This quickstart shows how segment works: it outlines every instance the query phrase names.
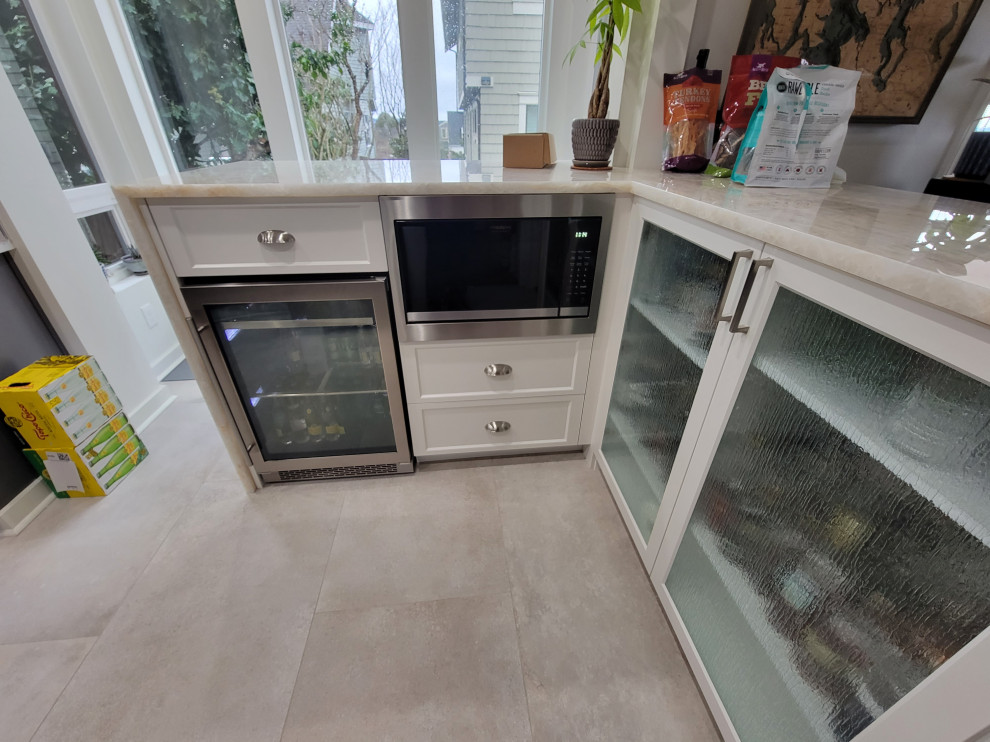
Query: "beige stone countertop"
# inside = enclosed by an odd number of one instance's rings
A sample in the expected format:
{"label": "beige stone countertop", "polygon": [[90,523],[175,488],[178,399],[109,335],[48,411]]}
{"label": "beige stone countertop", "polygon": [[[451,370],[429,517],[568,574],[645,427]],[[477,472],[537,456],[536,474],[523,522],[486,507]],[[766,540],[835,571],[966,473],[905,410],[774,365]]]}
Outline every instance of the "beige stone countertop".
{"label": "beige stone countertop", "polygon": [[605,192],[628,193],[754,238],[990,326],[990,205],[856,184],[833,185],[830,189],[783,189],[747,188],[726,179],[649,170],[576,171],[565,160],[542,170],[504,169],[468,161],[380,161],[305,162],[245,162],[185,172],[171,181],[164,179],[114,187],[120,198],[253,198],[376,197],[380,195],[465,194],[548,192]]}

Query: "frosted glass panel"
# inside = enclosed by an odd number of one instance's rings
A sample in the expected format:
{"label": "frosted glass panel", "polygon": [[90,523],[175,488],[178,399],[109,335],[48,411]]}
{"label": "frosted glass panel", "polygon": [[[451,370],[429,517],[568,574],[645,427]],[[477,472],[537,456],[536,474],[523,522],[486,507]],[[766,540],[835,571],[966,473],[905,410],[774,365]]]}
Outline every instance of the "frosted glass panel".
{"label": "frosted glass panel", "polygon": [[743,742],[845,741],[852,738],[990,624],[990,388],[786,290],[780,290],[667,581],[667,587]]}
{"label": "frosted glass panel", "polygon": [[647,222],[644,227],[602,447],[603,454],[645,540],[649,538],[701,376],[717,324],[715,311],[729,271],[730,262]]}

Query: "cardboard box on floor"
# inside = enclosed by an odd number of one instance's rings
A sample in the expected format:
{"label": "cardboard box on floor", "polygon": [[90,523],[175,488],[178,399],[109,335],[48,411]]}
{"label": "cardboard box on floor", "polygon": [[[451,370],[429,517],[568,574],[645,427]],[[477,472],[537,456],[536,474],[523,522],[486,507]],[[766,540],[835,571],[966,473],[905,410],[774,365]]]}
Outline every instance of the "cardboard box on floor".
{"label": "cardboard box on floor", "polygon": [[107,495],[148,455],[147,449],[130,424],[124,414],[120,413],[108,422],[85,444],[72,449],[42,448],[27,449],[23,452],[32,465],[58,497],[91,497]]}
{"label": "cardboard box on floor", "polygon": [[553,139],[549,133],[528,133],[524,134],[503,134],[503,167],[510,168],[532,168],[539,169],[555,163],[555,155]]}
{"label": "cardboard box on floor", "polygon": [[147,450],[121,411],[121,405],[95,360],[88,356],[52,356],[38,361],[0,382],[0,407],[7,423],[29,448],[23,452],[34,467],[59,497],[101,496],[112,490],[147,454]]}
{"label": "cardboard box on floor", "polygon": [[53,356],[39,360],[0,382],[0,407],[9,426],[13,427],[31,448],[72,449],[84,443],[108,421],[121,411],[121,405],[95,360],[89,356]]}

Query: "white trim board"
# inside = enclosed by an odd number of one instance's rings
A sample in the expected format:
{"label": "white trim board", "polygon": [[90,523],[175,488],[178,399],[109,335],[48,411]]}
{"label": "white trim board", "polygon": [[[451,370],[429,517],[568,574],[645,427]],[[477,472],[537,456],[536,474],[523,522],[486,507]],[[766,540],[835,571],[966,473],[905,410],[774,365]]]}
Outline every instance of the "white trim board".
{"label": "white trim board", "polygon": [[0,537],[14,536],[20,533],[31,522],[56,498],[54,494],[42,478],[39,477],[26,487],[9,503],[0,510]]}
{"label": "white trim board", "polygon": [[155,392],[128,414],[128,419],[135,430],[139,435],[176,400],[177,396],[173,394],[160,382]]}

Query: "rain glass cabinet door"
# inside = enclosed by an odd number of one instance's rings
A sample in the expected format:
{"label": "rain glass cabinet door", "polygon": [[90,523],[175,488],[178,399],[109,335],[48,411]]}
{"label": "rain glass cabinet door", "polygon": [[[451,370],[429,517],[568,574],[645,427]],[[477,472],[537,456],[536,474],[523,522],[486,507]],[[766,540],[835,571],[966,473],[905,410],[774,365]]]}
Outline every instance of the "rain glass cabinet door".
{"label": "rain glass cabinet door", "polygon": [[[747,346],[729,351],[716,396],[653,574],[679,633],[687,633],[738,736],[744,742],[847,742],[890,711],[877,730],[908,706],[897,702],[918,687],[909,704],[925,703],[925,681],[935,672],[952,673],[951,658],[959,652],[984,651],[990,610],[990,336],[977,327],[918,308],[913,315],[907,302],[877,300],[887,293],[800,270],[778,254],[754,310]],[[964,741],[950,729],[957,721],[949,714],[939,739]],[[740,385],[731,381],[737,349],[750,360],[739,366]],[[905,739],[870,730],[861,739]],[[699,459],[710,438],[714,449],[707,462]]]}
{"label": "rain glass cabinet door", "polygon": [[[666,492],[676,492],[707,405],[702,403],[692,417],[696,397],[704,401],[717,377],[729,338],[719,318],[728,313],[722,297],[732,303],[733,266],[747,264],[761,246],[740,243],[740,239],[701,230],[691,224],[663,214],[648,214],[649,219],[643,221],[635,270],[601,447],[601,456],[619,494],[629,529],[648,565],[655,555],[663,523],[661,508]],[[707,379],[707,390],[699,393],[703,378]]]}

